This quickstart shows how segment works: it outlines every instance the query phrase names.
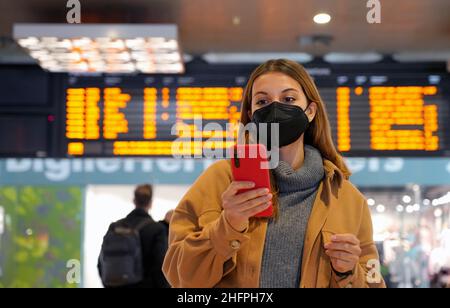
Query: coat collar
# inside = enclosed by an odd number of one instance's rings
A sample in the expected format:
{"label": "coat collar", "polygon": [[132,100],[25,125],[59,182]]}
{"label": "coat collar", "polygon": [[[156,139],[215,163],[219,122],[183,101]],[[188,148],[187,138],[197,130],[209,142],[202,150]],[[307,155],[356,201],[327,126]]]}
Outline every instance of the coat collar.
{"label": "coat collar", "polygon": [[127,218],[136,217],[140,217],[151,218],[151,217],[147,211],[141,208],[135,208],[133,211],[128,214]]}
{"label": "coat collar", "polygon": [[340,169],[332,162],[326,159],[323,159],[325,174],[326,177],[332,181],[337,181],[338,186],[342,185],[342,181],[346,178]]}

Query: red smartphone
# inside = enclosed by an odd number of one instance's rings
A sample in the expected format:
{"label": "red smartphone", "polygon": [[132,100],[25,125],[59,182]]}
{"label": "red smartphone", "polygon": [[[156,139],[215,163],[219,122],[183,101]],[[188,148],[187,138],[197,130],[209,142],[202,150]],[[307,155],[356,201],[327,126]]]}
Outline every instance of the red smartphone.
{"label": "red smartphone", "polygon": [[[243,145],[238,145],[231,148],[231,162],[233,178],[236,181],[250,181],[255,183],[255,187],[253,189],[260,188],[267,188],[271,191],[270,180],[270,176],[268,166],[267,150],[263,144],[247,144]],[[271,217],[273,213],[273,205],[260,213],[257,214],[253,217]],[[242,193],[252,189],[242,189],[237,193]],[[266,165],[266,168],[262,168],[262,165]]]}

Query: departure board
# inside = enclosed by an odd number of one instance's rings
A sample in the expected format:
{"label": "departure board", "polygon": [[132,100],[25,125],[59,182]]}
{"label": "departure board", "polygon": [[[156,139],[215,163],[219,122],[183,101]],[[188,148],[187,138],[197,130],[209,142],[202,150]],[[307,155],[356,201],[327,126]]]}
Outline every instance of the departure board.
{"label": "departure board", "polygon": [[[68,144],[68,155],[96,155],[105,153],[113,156],[143,155],[170,156],[174,154],[202,156],[202,150],[205,146],[225,149],[233,145],[237,130],[226,130],[227,124],[237,124],[240,116],[239,106],[242,99],[243,87],[196,87],[162,88],[148,87],[141,89],[123,89],[116,87],[108,88],[67,88],[66,117],[66,138],[71,141]],[[208,129],[208,125],[213,123],[220,125],[219,129],[212,130]]]}
{"label": "departure board", "polygon": [[[227,149],[235,143],[240,115],[240,106],[247,76],[184,76],[178,77],[152,77],[136,76],[111,78],[95,77],[73,77],[65,90],[65,139],[67,146],[67,156],[167,156],[180,155],[201,157],[206,149]],[[449,138],[450,101],[445,77],[437,75],[395,76],[372,76],[368,75],[360,76],[334,74],[327,76],[317,76],[315,80],[328,113],[334,141],[339,151],[348,156],[407,156],[450,155]]]}
{"label": "departure board", "polygon": [[439,120],[438,110],[444,111],[448,106],[439,102],[437,86],[383,86],[359,87],[339,87],[332,91],[331,95],[336,95],[336,100],[329,98],[330,102],[336,102],[336,106],[330,103],[331,107],[336,110],[335,116],[331,116],[332,122],[336,128],[335,133],[338,150],[344,152],[359,150],[384,151],[425,151],[429,152],[438,151],[444,147],[444,133],[438,129],[440,121],[444,125],[445,121],[444,112]]}

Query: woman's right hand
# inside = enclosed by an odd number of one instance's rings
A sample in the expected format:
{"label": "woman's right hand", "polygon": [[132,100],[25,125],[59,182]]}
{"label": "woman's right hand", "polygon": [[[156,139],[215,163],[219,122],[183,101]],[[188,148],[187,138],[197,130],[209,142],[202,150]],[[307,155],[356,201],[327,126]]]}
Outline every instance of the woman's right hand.
{"label": "woman's right hand", "polygon": [[[242,232],[248,227],[249,218],[265,210],[271,205],[272,195],[268,188],[252,189],[255,185],[253,182],[233,181],[222,195],[222,204],[224,211],[225,217],[229,224],[237,231]],[[244,189],[251,189],[251,190],[238,194],[238,191]]]}

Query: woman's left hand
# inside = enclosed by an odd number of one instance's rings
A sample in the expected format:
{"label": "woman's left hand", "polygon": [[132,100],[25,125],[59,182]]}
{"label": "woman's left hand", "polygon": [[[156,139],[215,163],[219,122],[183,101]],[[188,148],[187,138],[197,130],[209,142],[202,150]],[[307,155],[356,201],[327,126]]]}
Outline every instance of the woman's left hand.
{"label": "woman's left hand", "polygon": [[358,264],[361,253],[360,242],[356,236],[352,234],[336,234],[331,237],[331,242],[325,244],[326,254],[330,257],[332,265],[334,270],[340,273],[345,273],[354,270],[355,266]]}

